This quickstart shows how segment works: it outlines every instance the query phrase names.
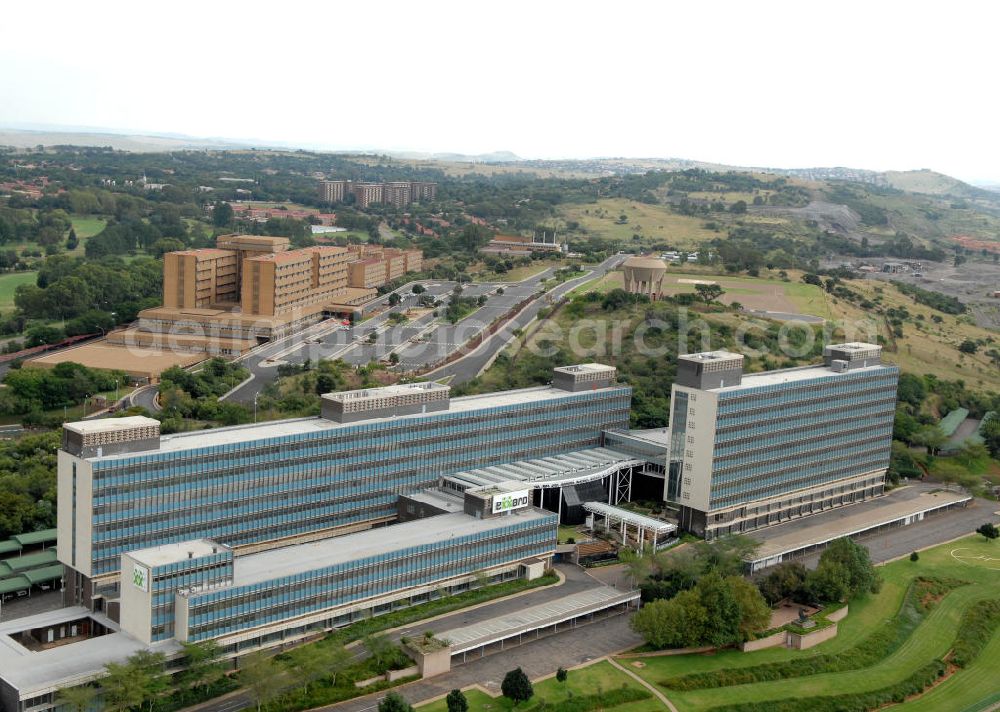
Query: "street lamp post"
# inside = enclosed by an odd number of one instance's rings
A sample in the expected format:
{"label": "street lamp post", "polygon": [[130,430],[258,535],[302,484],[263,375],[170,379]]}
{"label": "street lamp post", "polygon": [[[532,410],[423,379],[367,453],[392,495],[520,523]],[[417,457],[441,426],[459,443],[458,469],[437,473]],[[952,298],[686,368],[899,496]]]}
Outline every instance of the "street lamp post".
{"label": "street lamp post", "polygon": [[253,402],[254,406],[254,423],[258,422],[257,421],[257,401],[260,394],[259,392],[255,393]]}

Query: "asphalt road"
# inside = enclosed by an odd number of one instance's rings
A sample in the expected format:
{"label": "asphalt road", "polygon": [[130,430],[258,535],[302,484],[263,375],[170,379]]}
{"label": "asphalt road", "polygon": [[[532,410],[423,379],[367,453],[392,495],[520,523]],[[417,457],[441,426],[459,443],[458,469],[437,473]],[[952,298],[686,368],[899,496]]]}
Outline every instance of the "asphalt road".
{"label": "asphalt road", "polygon": [[[508,342],[515,329],[523,328],[536,317],[540,309],[556,301],[580,284],[603,274],[620,264],[627,256],[615,255],[578,278],[563,283],[545,295],[540,294],[540,283],[553,274],[550,269],[519,282],[469,283],[463,285],[461,296],[476,298],[486,295],[487,303],[454,324],[441,323],[430,311],[401,325],[390,324],[390,315],[416,306],[417,299],[410,284],[395,291],[404,297],[402,303],[353,326],[344,326],[339,319],[327,320],[295,334],[257,348],[241,360],[251,373],[251,378],[223,398],[250,404],[263,389],[277,378],[278,367],[283,364],[303,364],[307,359],[314,363],[322,359],[342,359],[350,364],[361,365],[388,358],[394,353],[398,356],[400,366],[408,370],[422,370],[442,361],[480,334],[496,320],[527,299],[537,297],[503,328],[466,356],[431,373],[435,379],[450,378],[450,383],[457,384],[474,378]],[[447,281],[422,281],[427,293],[447,304],[457,283]],[[155,386],[132,394],[132,403],[153,411],[157,410]],[[377,299],[376,306],[386,306],[389,294]],[[376,335],[376,343],[367,343],[372,332]]]}
{"label": "asphalt road", "polygon": [[[580,628],[567,630],[458,667],[450,673],[432,680],[418,682],[401,689],[405,697],[422,700],[440,694],[436,689],[444,684],[444,691],[493,678],[497,688],[504,672],[520,664],[533,678],[553,672],[560,666],[567,667],[640,644],[642,640],[627,627],[628,616],[615,616]],[[566,577],[562,585],[543,587],[512,598],[503,599],[420,623],[392,632],[387,636],[396,644],[404,636],[415,637],[427,630],[441,631],[486,621],[596,587],[604,585],[581,568],[573,565],[556,565],[557,569]],[[216,701],[197,706],[197,712],[233,712],[255,706],[250,693],[240,693]],[[337,709],[363,710],[377,705],[377,698],[370,696],[338,704]],[[353,648],[357,660],[363,659],[367,653],[360,646]],[[485,674],[491,678],[476,678]]]}
{"label": "asphalt road", "polygon": [[536,300],[527,306],[515,317],[468,355],[427,374],[431,378],[438,380],[450,377],[449,384],[456,385],[475,378],[510,340],[515,330],[524,328],[534,319],[542,308],[557,301],[581,284],[604,275],[626,259],[628,255],[614,255],[582,276],[563,283],[546,294],[545,298]]}

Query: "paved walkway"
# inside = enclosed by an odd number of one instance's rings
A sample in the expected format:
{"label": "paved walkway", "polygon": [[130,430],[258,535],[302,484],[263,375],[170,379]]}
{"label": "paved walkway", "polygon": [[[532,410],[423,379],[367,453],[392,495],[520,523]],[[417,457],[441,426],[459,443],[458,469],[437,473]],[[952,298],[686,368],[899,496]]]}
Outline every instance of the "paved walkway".
{"label": "paved walkway", "polygon": [[661,701],[666,705],[671,712],[679,712],[673,704],[663,693],[654,686],[646,681],[638,675],[620,664],[613,658],[609,657],[608,662],[615,667],[631,677],[656,696]]}

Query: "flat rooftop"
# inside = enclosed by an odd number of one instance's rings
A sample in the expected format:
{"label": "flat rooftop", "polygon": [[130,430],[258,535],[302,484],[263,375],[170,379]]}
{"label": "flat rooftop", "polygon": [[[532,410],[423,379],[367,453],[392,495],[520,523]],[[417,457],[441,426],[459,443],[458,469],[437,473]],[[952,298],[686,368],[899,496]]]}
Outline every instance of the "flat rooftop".
{"label": "flat rooftop", "polygon": [[881,364],[871,366],[854,368],[846,371],[838,372],[824,365],[808,366],[756,373],[743,373],[741,385],[728,386],[719,388],[705,389],[713,392],[724,393],[737,391],[764,386],[784,384],[820,378],[835,378],[860,373],[870,373],[891,368],[891,366]]}
{"label": "flat rooftop", "polygon": [[226,550],[226,547],[212,540],[206,539],[198,539],[178,543],[168,544],[132,551],[125,552],[139,563],[152,567],[162,566],[191,558],[199,558]]}
{"label": "flat rooftop", "polygon": [[[339,423],[319,417],[299,418],[166,435],[161,436],[159,449],[147,451],[152,454],[234,444],[293,435],[318,434],[381,422],[395,422],[428,417],[445,417],[450,414],[463,413],[488,408],[534,403],[557,399],[571,399],[621,388],[623,386],[612,386],[576,393],[547,386],[452,398],[448,410],[427,414],[400,415],[388,417],[367,419],[353,423]],[[107,461],[135,456],[142,452],[135,452],[89,459]]]}
{"label": "flat rooftop", "polygon": [[438,639],[450,642],[453,653],[468,650],[525,632],[529,632],[575,618],[579,616],[636,600],[640,595],[638,591],[619,591],[607,586],[599,586],[545,603],[525,608],[519,611],[464,627],[454,628],[435,635]]}
{"label": "flat rooftop", "polygon": [[[151,648],[126,633],[119,631],[117,625],[105,616],[79,606],[60,609],[17,619],[0,624],[0,677],[18,689],[21,696],[27,698],[65,686],[72,686],[103,676],[105,665],[111,662],[122,662],[137,651],[149,649],[167,654],[178,652],[181,647],[176,641],[170,640],[155,644]],[[106,635],[61,645],[41,651],[31,651],[10,636],[25,630],[74,621],[85,618],[93,619],[114,632]]]}
{"label": "flat rooftop", "polygon": [[155,419],[143,416],[129,416],[117,418],[108,418],[64,423],[65,429],[81,434],[89,434],[103,432],[111,432],[136,428],[154,426],[159,428],[160,423]]}
{"label": "flat rooftop", "polygon": [[856,504],[848,505],[766,528],[749,533],[749,537],[761,543],[752,561],[761,561],[784,554],[791,554],[802,549],[824,544],[838,538],[858,535],[866,531],[919,513],[972,500],[972,496],[956,491],[932,490],[915,485],[898,488],[881,497]]}
{"label": "flat rooftop", "polygon": [[464,498],[458,495],[436,489],[427,489],[405,495],[409,499],[443,509],[449,512],[457,512],[464,513]]}
{"label": "flat rooftop", "polygon": [[573,374],[592,373],[612,373],[616,371],[615,367],[603,364],[595,363],[580,364],[553,368],[556,373],[557,372]]}
{"label": "flat rooftop", "polygon": [[281,548],[239,557],[234,560],[233,586],[244,586],[333,566],[406,548],[435,543],[445,540],[506,527],[515,522],[540,520],[554,515],[529,507],[514,511],[505,516],[478,518],[461,513],[448,513],[408,522]]}
{"label": "flat rooftop", "polygon": [[624,431],[609,431],[609,434],[614,435],[634,438],[665,447],[669,444],[669,429],[665,427],[663,428],[640,429]]}

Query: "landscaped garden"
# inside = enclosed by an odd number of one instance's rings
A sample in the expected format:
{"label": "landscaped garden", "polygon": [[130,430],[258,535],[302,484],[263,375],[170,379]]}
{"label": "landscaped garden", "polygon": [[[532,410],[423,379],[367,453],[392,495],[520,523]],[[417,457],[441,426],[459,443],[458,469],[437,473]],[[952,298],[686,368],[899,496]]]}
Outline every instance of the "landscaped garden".
{"label": "landscaped garden", "polygon": [[726,650],[712,654],[622,658],[618,661],[664,692],[680,710],[775,711],[802,709],[806,699],[810,710],[873,709],[904,700],[908,709],[975,711],[1000,692],[995,663],[1000,650],[1000,545],[977,536],[921,552],[917,560],[900,560],[879,568],[883,581],[880,593],[863,595],[851,601],[849,615],[838,624],[838,636],[808,651],[773,648],[753,653]]}

